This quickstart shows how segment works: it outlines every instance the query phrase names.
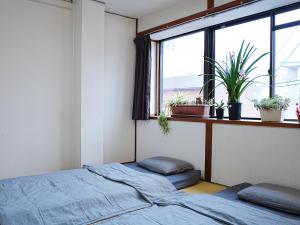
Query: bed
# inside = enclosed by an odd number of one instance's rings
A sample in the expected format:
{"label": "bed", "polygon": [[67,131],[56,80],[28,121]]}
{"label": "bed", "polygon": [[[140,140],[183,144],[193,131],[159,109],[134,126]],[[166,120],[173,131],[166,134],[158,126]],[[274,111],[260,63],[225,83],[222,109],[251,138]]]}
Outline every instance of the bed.
{"label": "bed", "polygon": [[[179,190],[193,185],[197,183],[201,180],[201,171],[192,169],[193,170],[188,170],[181,173],[169,175],[166,176],[160,175],[166,178]],[[133,163],[128,163],[122,164],[128,167],[137,171],[145,173],[149,173],[159,175],[161,174],[155,173],[140,166],[135,162],[131,162]]]}
{"label": "bed", "polygon": [[289,218],[221,197],[210,195],[190,195],[177,190],[171,182],[162,176],[158,176],[154,174],[140,172],[118,163],[99,166],[89,166],[83,169],[64,171],[44,175],[2,180],[0,182],[0,225],[7,225],[55,225],[82,225],[86,224],[109,225],[152,225],[156,224],[165,225],[190,225],[251,224],[267,225],[271,224],[284,225],[300,225],[300,220],[293,218]]}

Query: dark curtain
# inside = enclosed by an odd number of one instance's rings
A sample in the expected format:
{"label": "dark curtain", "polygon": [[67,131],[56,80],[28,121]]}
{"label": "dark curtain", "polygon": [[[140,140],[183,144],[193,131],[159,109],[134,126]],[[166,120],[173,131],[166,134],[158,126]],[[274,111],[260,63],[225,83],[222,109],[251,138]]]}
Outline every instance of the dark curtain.
{"label": "dark curtain", "polygon": [[133,105],[132,120],[148,120],[150,117],[150,95],[151,73],[151,40],[149,35],[142,37],[138,37],[134,40],[136,47],[136,56],[135,77],[134,96]]}

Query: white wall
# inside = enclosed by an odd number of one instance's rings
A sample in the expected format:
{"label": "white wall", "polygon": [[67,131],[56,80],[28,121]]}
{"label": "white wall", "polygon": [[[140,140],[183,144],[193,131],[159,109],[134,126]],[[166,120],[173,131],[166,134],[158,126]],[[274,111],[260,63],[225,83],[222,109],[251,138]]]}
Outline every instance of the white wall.
{"label": "white wall", "polygon": [[77,75],[78,87],[80,89],[79,102],[81,115],[76,117],[80,119],[80,135],[78,135],[81,141],[81,165],[86,164],[100,164],[104,162],[125,162],[134,160],[134,139],[135,133],[134,123],[131,119],[132,102],[134,78],[135,50],[133,41],[136,34],[136,21],[116,15],[112,15],[104,12],[105,5],[95,1],[89,0],[77,0],[75,3],[76,15],[80,17],[75,26],[76,48]]}
{"label": "white wall", "polygon": [[251,183],[267,182],[299,188],[300,188],[300,165],[299,161],[300,157],[299,144],[300,131],[297,129],[262,127],[227,125],[213,124],[213,130],[212,181],[218,183],[229,185],[233,185],[247,181]]}
{"label": "white wall", "polygon": [[232,1],[233,0],[215,0],[214,4],[215,8],[217,6],[223,5]]}
{"label": "white wall", "polygon": [[105,101],[104,105],[105,109],[104,120],[104,162],[123,162],[134,161],[134,155],[135,131],[134,122],[131,118],[133,93],[134,85],[135,46],[133,41],[136,34],[136,22],[134,19],[130,19],[119,16],[106,13],[105,16],[105,81]]}
{"label": "white wall", "polygon": [[59,1],[51,1],[51,5],[27,0],[0,0],[0,28],[1,32],[0,45],[0,166],[0,178],[4,178],[16,176],[41,173],[60,169],[71,168],[77,165],[78,157],[72,152],[74,145],[73,121],[74,117],[74,98],[72,50],[73,44],[72,13],[70,4]]}
{"label": "white wall", "polygon": [[74,4],[75,9],[76,27],[75,33],[77,38],[75,44],[76,61],[80,66],[77,65],[76,69],[76,78],[80,88],[80,95],[76,96],[80,98],[78,101],[80,105],[80,129],[81,151],[81,165],[86,164],[101,164],[103,161],[103,148],[104,124],[103,120],[105,103],[104,102],[104,34],[105,30],[104,13],[105,6],[97,1],[87,0],[77,0]]}
{"label": "white wall", "polygon": [[162,10],[145,16],[141,18],[139,18],[138,23],[138,30],[139,32],[145,30],[164,24],[183,17],[188,16],[207,9],[207,1],[205,0],[184,0],[186,1],[181,1],[180,3],[168,8],[169,9]]}
{"label": "white wall", "polygon": [[205,161],[205,123],[181,122],[170,121],[171,132],[167,135],[163,135],[160,130],[158,125],[157,120],[151,120],[146,122],[139,121],[137,124],[137,160],[141,160],[149,157],[158,156],[166,156],[173,157],[188,161],[193,164],[196,169],[201,169],[202,173],[202,177],[204,175]]}
{"label": "white wall", "polygon": [[105,160],[106,162],[117,161],[121,162],[134,160],[134,124],[131,118],[131,103],[133,94],[135,54],[133,39],[135,35],[135,20],[129,19],[114,15],[104,15],[104,5],[92,0],[77,0],[72,4],[59,0],[0,0],[0,28],[1,32],[0,47],[0,179],[18,176],[37,174],[64,169],[78,168],[83,164],[100,164]]}

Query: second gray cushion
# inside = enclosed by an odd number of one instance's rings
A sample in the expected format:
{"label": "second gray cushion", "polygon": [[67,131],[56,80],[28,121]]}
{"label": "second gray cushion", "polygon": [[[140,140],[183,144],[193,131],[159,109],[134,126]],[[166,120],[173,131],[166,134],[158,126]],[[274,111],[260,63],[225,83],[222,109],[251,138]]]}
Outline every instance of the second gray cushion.
{"label": "second gray cushion", "polygon": [[286,212],[294,214],[300,215],[300,190],[295,189],[287,187],[272,184],[264,183],[259,183],[261,184],[254,185],[244,189],[238,192],[238,198],[267,207]]}

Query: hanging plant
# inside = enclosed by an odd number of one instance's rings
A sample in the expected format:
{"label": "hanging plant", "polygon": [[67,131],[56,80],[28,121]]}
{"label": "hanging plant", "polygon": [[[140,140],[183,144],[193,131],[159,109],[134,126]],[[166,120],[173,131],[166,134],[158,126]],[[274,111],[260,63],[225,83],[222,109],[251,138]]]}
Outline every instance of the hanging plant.
{"label": "hanging plant", "polygon": [[169,134],[170,130],[169,126],[168,119],[167,115],[164,112],[160,114],[158,118],[158,123],[163,134]]}

